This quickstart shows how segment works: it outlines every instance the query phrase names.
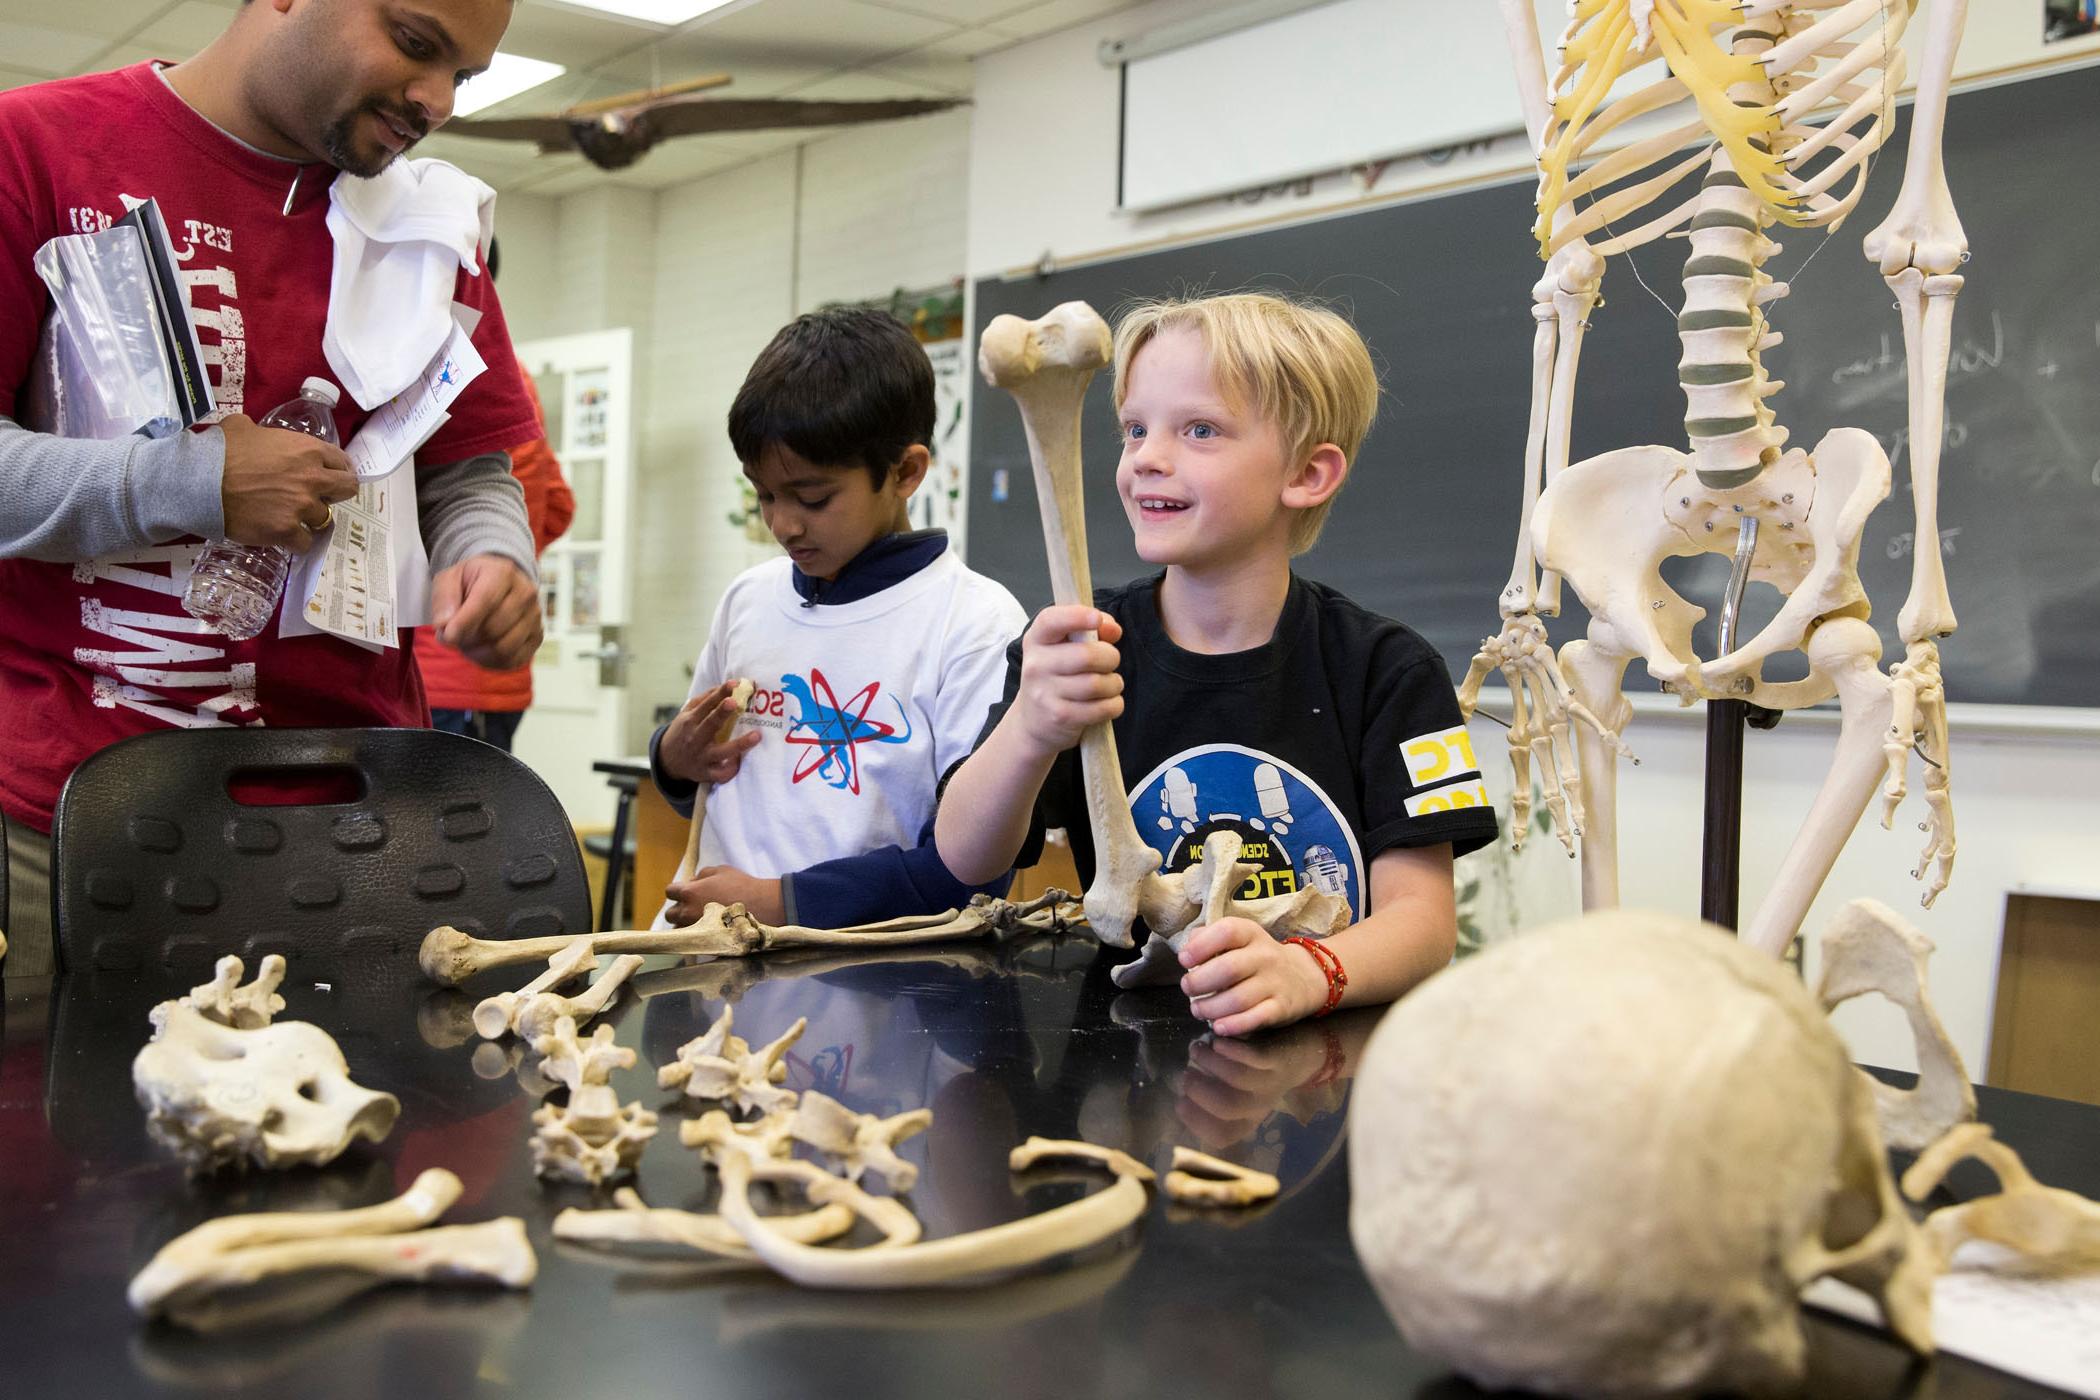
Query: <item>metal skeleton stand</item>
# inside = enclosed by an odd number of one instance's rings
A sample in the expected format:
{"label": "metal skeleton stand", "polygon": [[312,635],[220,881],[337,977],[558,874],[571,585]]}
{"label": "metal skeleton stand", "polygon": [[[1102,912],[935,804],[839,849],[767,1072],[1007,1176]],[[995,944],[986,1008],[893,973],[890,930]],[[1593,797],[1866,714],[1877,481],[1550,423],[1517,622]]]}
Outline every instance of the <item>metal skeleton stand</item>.
{"label": "metal skeleton stand", "polygon": [[[1733,698],[1708,701],[1700,914],[1703,920],[1733,930],[1738,926],[1741,813],[1745,722],[1762,730],[1775,727],[1782,713]],[[1759,528],[1758,518],[1747,516],[1741,520],[1721,617],[1717,655],[1726,656],[1734,649],[1742,597],[1747,584]]]}

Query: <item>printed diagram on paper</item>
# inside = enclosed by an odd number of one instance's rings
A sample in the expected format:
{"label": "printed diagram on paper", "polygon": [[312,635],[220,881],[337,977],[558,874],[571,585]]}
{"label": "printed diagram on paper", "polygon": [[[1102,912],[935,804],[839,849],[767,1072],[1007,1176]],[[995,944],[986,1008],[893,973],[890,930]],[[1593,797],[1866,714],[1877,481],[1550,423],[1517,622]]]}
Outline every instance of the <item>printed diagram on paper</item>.
{"label": "printed diagram on paper", "polygon": [[407,461],[448,419],[450,405],[487,367],[463,328],[456,326],[439,352],[416,382],[373,412],[345,450],[361,479],[372,480],[385,477]]}
{"label": "printed diagram on paper", "polygon": [[487,367],[462,327],[457,327],[417,382],[374,412],[345,449],[362,482],[357,497],[334,506],[334,524],[312,550],[295,560],[289,588],[302,605],[282,612],[281,635],[333,634],[373,649],[399,646],[399,628],[424,624],[428,618],[429,562],[420,532],[413,472],[397,472],[449,419],[449,406]]}

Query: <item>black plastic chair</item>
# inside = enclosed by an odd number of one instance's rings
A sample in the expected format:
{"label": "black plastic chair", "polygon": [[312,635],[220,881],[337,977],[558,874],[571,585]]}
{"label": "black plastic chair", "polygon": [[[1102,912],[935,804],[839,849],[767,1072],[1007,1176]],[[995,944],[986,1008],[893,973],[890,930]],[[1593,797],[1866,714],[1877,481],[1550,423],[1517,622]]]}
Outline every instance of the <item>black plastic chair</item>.
{"label": "black plastic chair", "polygon": [[[590,932],[589,889],[573,830],[560,802],[534,772],[501,750],[462,736],[420,729],[226,729],[154,731],[96,752],[72,774],[56,808],[52,850],[56,957],[60,970],[148,968],[206,977],[218,956],[237,952],[252,966],[267,952],[286,956],[292,976],[347,983],[398,982],[430,927],[447,923],[484,939]],[[297,782],[310,798],[300,805],[248,805],[231,790],[261,782],[281,790]],[[312,800],[330,785],[348,785],[347,800]]]}

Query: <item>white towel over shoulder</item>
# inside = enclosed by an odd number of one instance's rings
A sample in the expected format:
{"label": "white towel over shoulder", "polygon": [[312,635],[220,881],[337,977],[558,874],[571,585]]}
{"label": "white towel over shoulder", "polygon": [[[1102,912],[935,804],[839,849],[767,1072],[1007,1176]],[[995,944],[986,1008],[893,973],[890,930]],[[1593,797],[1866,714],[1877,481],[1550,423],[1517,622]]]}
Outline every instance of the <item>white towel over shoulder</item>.
{"label": "white towel over shoulder", "polygon": [[439,159],[394,160],[380,175],[368,179],[342,174],[333,182],[327,223],[335,246],[323,351],[339,383],[365,410],[374,410],[409,386],[430,362],[451,331],[453,294],[459,270],[479,276],[480,254],[492,235],[495,192],[482,181]]}

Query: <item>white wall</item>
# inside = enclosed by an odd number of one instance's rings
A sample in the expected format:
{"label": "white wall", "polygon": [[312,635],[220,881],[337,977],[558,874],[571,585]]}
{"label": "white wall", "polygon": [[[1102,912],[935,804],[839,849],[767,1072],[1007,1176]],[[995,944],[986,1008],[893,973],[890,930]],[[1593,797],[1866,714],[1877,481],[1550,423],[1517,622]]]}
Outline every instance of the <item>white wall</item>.
{"label": "white wall", "polygon": [[[1418,198],[1448,185],[1521,173],[1529,167],[1527,144],[1514,134],[1444,158],[1397,160],[1365,184],[1346,172],[1143,217],[1116,212],[1117,76],[1095,57],[1100,40],[1137,35],[1203,10],[1197,0],[1160,0],[980,59],[971,140],[968,267],[973,278],[1011,273],[1039,262],[1069,263],[1221,235],[1259,224],[1345,213],[1405,194]],[[1918,909],[1916,796],[1899,812],[1893,834],[1878,828],[1878,803],[1851,841],[1806,925],[1813,932],[1848,898],[1871,895],[1907,915],[1939,945],[1933,977],[1936,1001],[1974,1076],[1984,1072],[2006,895],[2023,887],[2065,886],[2100,892],[2100,836],[2092,826],[2093,793],[2100,790],[2100,714],[2079,714],[2084,734],[2040,734],[1992,727],[1989,714],[1965,714],[1957,707],[1953,764],[1959,855],[1953,884],[1930,911]],[[1627,904],[1697,911],[1703,774],[1703,712],[1665,713],[1644,708],[1627,735],[1644,762],[1620,768],[1622,887]],[[1773,732],[1750,734],[1743,897],[1746,911],[1760,898],[1829,763],[1835,727],[1820,717],[1792,716]],[[2090,59],[2100,48],[2095,38],[2043,47],[2035,0],[1973,0],[1957,72],[1971,76],[2044,60]],[[1871,1062],[1909,1068],[1913,1061],[1899,1015],[1878,1003],[1845,1008],[1836,1018],[1857,1055]],[[1477,721],[1473,741],[1483,756],[1503,752],[1500,728]],[[1522,862],[1567,862],[1556,842],[1527,845]],[[1481,599],[1483,632],[1494,619],[1493,599]],[[1481,81],[1510,82],[1499,70]]]}

